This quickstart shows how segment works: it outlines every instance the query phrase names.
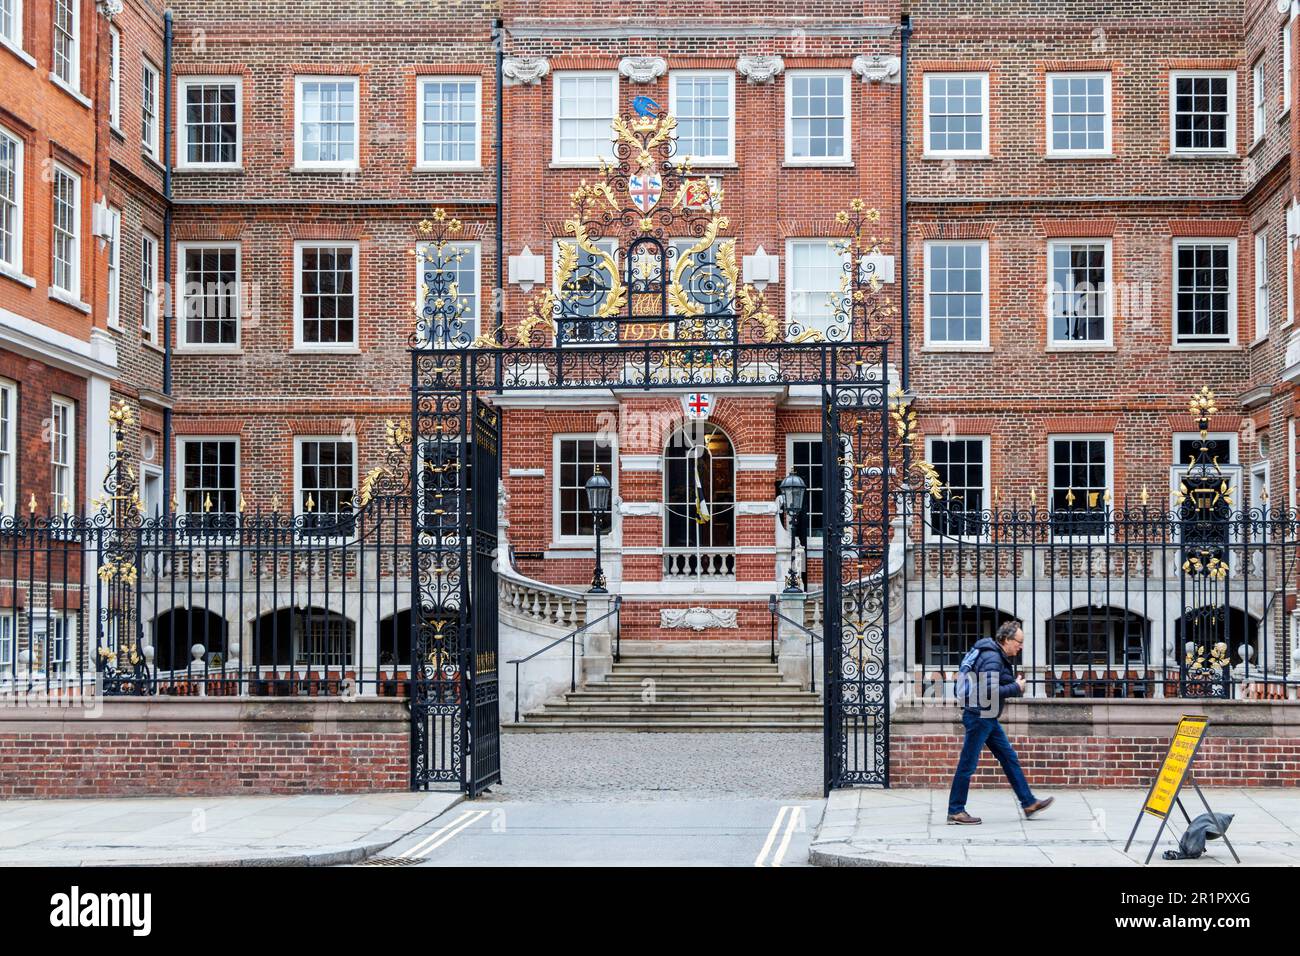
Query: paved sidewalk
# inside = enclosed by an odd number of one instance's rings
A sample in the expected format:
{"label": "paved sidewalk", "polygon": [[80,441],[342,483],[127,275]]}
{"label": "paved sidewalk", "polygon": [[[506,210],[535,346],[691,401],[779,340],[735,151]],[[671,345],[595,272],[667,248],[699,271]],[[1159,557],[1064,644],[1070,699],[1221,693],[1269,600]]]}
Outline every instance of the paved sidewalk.
{"label": "paved sidewalk", "polygon": [[[946,824],[947,790],[864,790],[833,791],[810,850],[810,863],[831,866],[1141,866],[1159,826],[1157,818],[1145,817],[1127,857],[1122,851],[1147,791],[1107,789],[1039,792],[1038,796],[1055,796],[1055,803],[1033,819],[1025,819],[1009,789],[972,790],[967,810],[985,821],[979,826],[954,826]],[[1216,812],[1236,815],[1227,834],[1245,865],[1300,866],[1300,792],[1280,789],[1206,789],[1206,797]],[[1186,823],[1176,808],[1150,864],[1172,867],[1236,866],[1222,839],[1209,842],[1207,853],[1198,860],[1163,861],[1159,857],[1164,850],[1175,848]],[[1205,809],[1191,788],[1180,797],[1193,818]]]}
{"label": "paved sidewalk", "polygon": [[269,866],[278,865],[328,865],[360,861],[424,825],[461,800],[461,793],[395,793],[397,794],[140,798],[0,801],[0,866],[199,865]]}

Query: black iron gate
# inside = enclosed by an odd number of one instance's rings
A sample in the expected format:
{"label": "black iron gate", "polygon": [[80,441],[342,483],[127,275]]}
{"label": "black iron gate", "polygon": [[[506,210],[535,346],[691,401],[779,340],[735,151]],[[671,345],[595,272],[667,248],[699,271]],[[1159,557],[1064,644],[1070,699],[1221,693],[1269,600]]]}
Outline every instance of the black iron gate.
{"label": "black iron gate", "polygon": [[472,798],[492,784],[500,781],[498,654],[498,578],[494,567],[498,536],[499,413],[476,396],[473,403],[470,479],[473,491],[470,603],[472,653],[464,655],[467,686],[466,713],[469,745],[467,792]]}
{"label": "black iron gate", "polygon": [[863,784],[888,785],[889,655],[890,612],[889,513],[891,465],[889,455],[889,404],[885,381],[877,384],[826,388],[823,396],[823,466],[825,517],[823,580],[824,602],[824,790]]}

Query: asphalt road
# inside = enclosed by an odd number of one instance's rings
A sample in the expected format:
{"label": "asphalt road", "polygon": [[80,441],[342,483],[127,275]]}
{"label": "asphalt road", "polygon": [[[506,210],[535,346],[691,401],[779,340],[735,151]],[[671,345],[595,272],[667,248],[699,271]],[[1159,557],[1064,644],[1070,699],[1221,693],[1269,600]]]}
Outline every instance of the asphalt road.
{"label": "asphalt road", "polygon": [[386,852],[384,856],[419,860],[420,866],[806,866],[809,842],[821,812],[821,802],[789,803],[771,799],[714,797],[690,800],[605,802],[483,800],[460,804]]}
{"label": "asphalt road", "polygon": [[819,734],[505,734],[502,740],[503,783],[475,801],[465,801],[385,851],[382,858],[423,866],[806,866],[809,845],[824,806],[820,790],[822,741]]}

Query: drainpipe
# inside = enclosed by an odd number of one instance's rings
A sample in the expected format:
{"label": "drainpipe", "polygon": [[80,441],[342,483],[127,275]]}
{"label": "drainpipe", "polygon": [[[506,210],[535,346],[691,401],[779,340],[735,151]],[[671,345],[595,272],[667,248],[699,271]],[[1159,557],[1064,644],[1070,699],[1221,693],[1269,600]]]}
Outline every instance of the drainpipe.
{"label": "drainpipe", "polygon": [[493,27],[493,38],[496,61],[496,99],[495,122],[496,152],[495,190],[496,210],[496,282],[497,294],[494,298],[496,303],[495,317],[498,345],[504,341],[504,313],[505,271],[503,225],[504,219],[504,179],[503,114],[504,110],[503,93],[504,37],[502,19],[495,19]]}
{"label": "drainpipe", "polygon": [[[172,226],[173,222],[172,199],[172,129],[173,49],[174,27],[172,10],[164,12],[163,169],[163,188],[165,204],[163,238],[163,275],[166,281],[164,288],[169,288],[173,278],[172,259]],[[169,400],[163,408],[162,463],[162,511],[165,519],[171,514],[172,487],[172,411]],[[173,289],[163,299],[163,393],[168,400],[172,394],[172,332],[173,304],[177,290]]]}
{"label": "drainpipe", "polygon": [[901,387],[905,392],[910,388],[909,357],[910,347],[909,276],[907,171],[908,167],[908,82],[907,59],[909,41],[912,34],[910,15],[903,15],[900,33],[900,80],[901,84],[900,111],[900,261],[901,287],[900,303],[901,317]]}

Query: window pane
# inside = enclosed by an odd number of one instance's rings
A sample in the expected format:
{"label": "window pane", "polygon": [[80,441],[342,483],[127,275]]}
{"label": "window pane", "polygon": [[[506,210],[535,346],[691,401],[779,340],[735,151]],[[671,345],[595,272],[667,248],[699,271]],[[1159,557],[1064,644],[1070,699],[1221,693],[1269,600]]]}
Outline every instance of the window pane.
{"label": "window pane", "polygon": [[937,343],[978,343],[983,340],[983,319],[985,308],[985,285],[983,271],[983,245],[975,243],[967,244],[937,244],[930,247],[930,260],[927,278],[927,300],[929,311],[929,341]]}

